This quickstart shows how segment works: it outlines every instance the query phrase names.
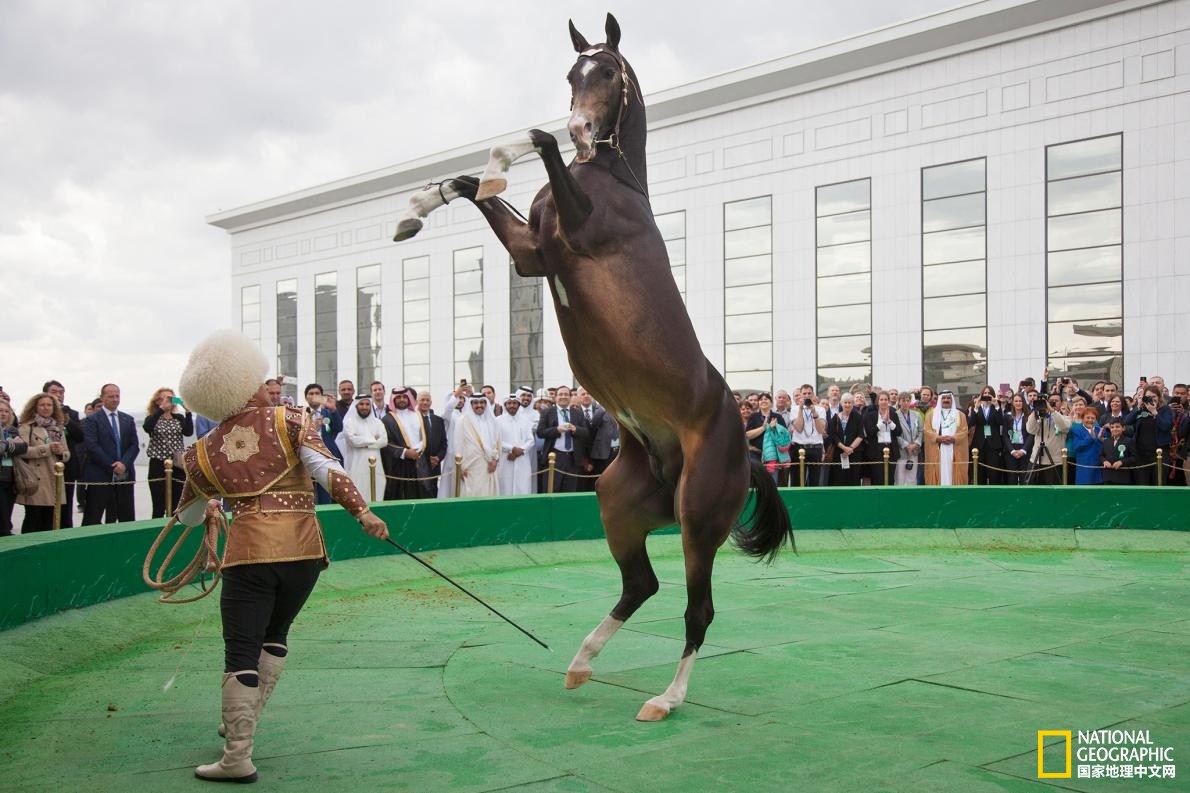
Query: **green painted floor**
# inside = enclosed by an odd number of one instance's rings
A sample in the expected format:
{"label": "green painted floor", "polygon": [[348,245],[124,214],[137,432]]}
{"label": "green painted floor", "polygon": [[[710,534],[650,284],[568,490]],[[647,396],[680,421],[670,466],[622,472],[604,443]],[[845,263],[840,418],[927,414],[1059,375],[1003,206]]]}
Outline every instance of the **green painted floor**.
{"label": "green painted floor", "polygon": [[[786,553],[767,569],[725,549],[714,572],[717,617],[694,673],[687,703],[661,724],[640,724],[632,719],[642,703],[669,684],[682,647],[684,597],[678,538],[656,536],[649,544],[663,587],[596,660],[593,681],[575,691],[563,690],[562,675],[581,639],[609,610],[619,592],[617,570],[599,541],[438,551],[432,560],[555,648],[548,653],[405,558],[384,557],[332,564],[294,628],[288,668],[262,719],[255,752],[263,789],[314,791],[976,791],[1130,791],[1187,790],[1190,774],[1190,544],[1186,532],[805,532],[800,557]],[[216,758],[221,649],[215,597],[193,605],[161,606],[145,595],[58,615],[0,634],[0,791],[208,790],[190,768]],[[1173,747],[1178,779],[1037,779],[1037,730],[1148,729],[1155,744]],[[1063,763],[1057,749],[1045,752],[1047,771]]]}

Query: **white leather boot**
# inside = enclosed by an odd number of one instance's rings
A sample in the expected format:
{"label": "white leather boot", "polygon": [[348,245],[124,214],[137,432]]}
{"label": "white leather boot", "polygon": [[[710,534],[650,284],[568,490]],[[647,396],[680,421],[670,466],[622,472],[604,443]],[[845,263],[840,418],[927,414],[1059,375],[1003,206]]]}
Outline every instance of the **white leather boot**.
{"label": "white leather boot", "polygon": [[226,735],[223,757],[216,763],[198,766],[195,770],[195,776],[204,780],[244,783],[256,782],[257,773],[251,759],[260,701],[260,688],[247,686],[241,683],[235,673],[226,673],[224,677],[222,688],[222,712]]}
{"label": "white leather boot", "polygon": [[[258,673],[260,696],[259,702],[256,712],[257,722],[273,691],[284,668],[286,659],[285,655],[275,655],[266,649],[261,652],[258,662]],[[226,737],[226,729],[224,724],[220,723],[218,733],[220,737]],[[276,644],[265,644],[264,647],[273,647],[287,650],[286,645]]]}

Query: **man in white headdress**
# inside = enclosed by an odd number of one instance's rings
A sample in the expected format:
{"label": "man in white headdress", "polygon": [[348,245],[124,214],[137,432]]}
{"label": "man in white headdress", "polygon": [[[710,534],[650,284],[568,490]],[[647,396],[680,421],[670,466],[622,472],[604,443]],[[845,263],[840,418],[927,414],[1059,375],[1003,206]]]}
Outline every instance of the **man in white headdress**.
{"label": "man in white headdress", "polygon": [[491,415],[487,398],[481,394],[475,394],[469,398],[469,409],[462,414],[454,427],[453,446],[455,453],[461,456],[461,479],[459,496],[498,496],[498,489],[496,473],[499,453],[499,433],[494,419]]}
{"label": "man in white headdress", "polygon": [[437,498],[450,498],[454,496],[455,465],[454,457],[457,452],[454,439],[455,430],[466,408],[467,400],[472,392],[471,387],[463,381],[454,391],[446,394],[442,416],[447,440],[447,452],[441,463],[441,472],[437,494]]}
{"label": "man in white headdress", "polygon": [[[538,440],[536,434],[538,425],[540,421],[540,414],[534,407],[534,391],[528,387],[522,386],[517,389],[516,394],[521,407],[519,412],[530,428],[534,441],[534,447],[531,451],[527,450],[531,465],[536,471],[537,463],[537,444]],[[531,493],[537,493],[537,477],[533,476],[531,480]]]}
{"label": "man in white headdress", "polygon": [[968,480],[968,449],[969,441],[965,413],[956,406],[953,392],[947,390],[939,393],[937,406],[926,414],[924,421],[926,468],[924,481],[928,485],[966,485]]}
{"label": "man in white headdress", "polygon": [[422,496],[417,480],[419,459],[425,447],[422,420],[416,408],[416,393],[412,388],[394,388],[391,400],[391,409],[381,420],[387,432],[387,445],[382,454],[386,476],[383,500],[415,499]]}
{"label": "man in white headdress", "polygon": [[[371,478],[369,457],[374,457],[379,466],[381,450],[387,445],[387,434],[382,421],[372,413],[372,399],[366,395],[356,400],[354,405],[343,418],[343,443],[345,455],[344,466],[349,476],[362,493],[371,496]],[[380,484],[382,480],[382,468],[377,477],[378,490],[382,491]]]}
{"label": "man in white headdress", "polygon": [[497,472],[499,491],[501,495],[531,495],[534,476],[535,438],[528,418],[524,413],[517,395],[513,393],[505,401],[503,414],[495,419],[499,430],[500,448]]}

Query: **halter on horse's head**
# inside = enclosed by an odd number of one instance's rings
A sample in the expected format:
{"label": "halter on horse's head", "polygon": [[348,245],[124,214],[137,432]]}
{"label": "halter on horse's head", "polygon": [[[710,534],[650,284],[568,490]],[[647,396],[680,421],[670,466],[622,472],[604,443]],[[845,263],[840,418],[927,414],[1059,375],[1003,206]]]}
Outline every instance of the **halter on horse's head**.
{"label": "halter on horse's head", "polygon": [[618,49],[620,29],[614,16],[607,14],[606,29],[607,43],[591,46],[571,21],[569,26],[572,42],[579,58],[566,77],[572,89],[571,116],[568,125],[570,137],[576,148],[576,160],[581,163],[593,160],[598,144],[605,143],[618,150],[620,143],[620,129],[632,95],[641,98],[630,68]]}

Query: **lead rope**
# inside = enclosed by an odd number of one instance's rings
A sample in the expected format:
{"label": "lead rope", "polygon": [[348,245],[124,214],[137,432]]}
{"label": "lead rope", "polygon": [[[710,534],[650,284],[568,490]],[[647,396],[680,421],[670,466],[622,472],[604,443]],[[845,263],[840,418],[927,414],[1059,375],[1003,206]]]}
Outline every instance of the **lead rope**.
{"label": "lead rope", "polygon": [[[217,500],[211,500],[208,504],[201,543],[192,560],[174,577],[163,580],[169,565],[194,527],[186,526],[157,570],[155,576],[149,575],[153,560],[164,541],[178,521],[176,516],[170,518],[153,543],[145,559],[142,570],[142,578],[148,586],[164,593],[159,598],[159,602],[171,604],[191,603],[201,599],[213,592],[221,579],[223,562],[218,551],[219,533],[228,534],[229,527],[221,506]],[[213,572],[214,576],[208,585],[205,581],[200,583],[200,594],[185,598],[178,598],[173,596],[192,582],[202,572]]]}
{"label": "lead rope", "polygon": [[[595,52],[605,52],[614,56],[620,69],[622,88],[622,100],[614,129],[608,138],[593,140],[593,146],[606,143],[616,152],[628,171],[640,192],[647,197],[648,193],[633,170],[620,144],[620,129],[623,116],[629,105],[629,86],[632,82],[628,74],[625,60],[618,52],[602,48],[597,48],[583,52],[583,56],[592,57]],[[638,90],[634,91],[643,105],[643,98]]]}

